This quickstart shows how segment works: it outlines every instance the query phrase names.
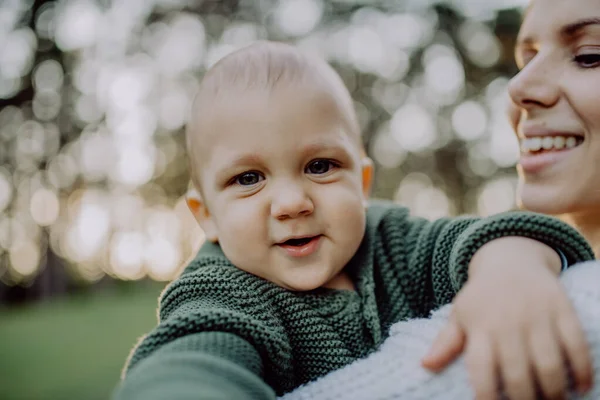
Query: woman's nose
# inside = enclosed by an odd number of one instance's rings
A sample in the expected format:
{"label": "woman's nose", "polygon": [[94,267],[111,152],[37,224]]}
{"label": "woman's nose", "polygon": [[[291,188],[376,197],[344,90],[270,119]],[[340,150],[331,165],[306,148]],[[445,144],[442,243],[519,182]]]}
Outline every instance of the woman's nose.
{"label": "woman's nose", "polygon": [[552,106],[559,100],[560,94],[560,89],[558,75],[551,64],[556,64],[546,62],[542,59],[537,57],[532,60],[516,75],[510,80],[508,89],[510,97],[515,105],[520,108],[528,110],[537,107],[547,108]]}

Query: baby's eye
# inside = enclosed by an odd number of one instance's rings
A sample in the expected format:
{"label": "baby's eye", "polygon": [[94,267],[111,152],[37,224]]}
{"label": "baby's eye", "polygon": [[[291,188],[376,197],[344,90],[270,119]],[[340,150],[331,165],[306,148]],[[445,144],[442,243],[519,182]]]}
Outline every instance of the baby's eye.
{"label": "baby's eye", "polygon": [[313,174],[324,174],[330,171],[332,167],[333,167],[337,166],[331,161],[327,160],[315,160],[310,163],[306,168],[306,172]]}
{"label": "baby's eye", "polygon": [[265,179],[264,178],[263,176],[257,172],[246,172],[236,177],[235,182],[237,184],[243,186],[251,186],[256,184]]}
{"label": "baby's eye", "polygon": [[593,68],[600,65],[600,53],[590,53],[586,54],[581,54],[574,57],[574,62],[583,68]]}

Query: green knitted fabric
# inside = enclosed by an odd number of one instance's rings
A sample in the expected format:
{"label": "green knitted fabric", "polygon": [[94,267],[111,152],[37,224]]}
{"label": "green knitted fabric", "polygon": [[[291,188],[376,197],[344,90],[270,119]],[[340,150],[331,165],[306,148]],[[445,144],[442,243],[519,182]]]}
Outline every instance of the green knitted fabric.
{"label": "green knitted fabric", "polygon": [[217,245],[206,243],[180,277],[166,288],[160,299],[159,325],[139,342],[130,355],[123,380],[114,397],[120,399],[184,399],[191,398],[232,399],[271,399],[368,354],[384,340],[390,325],[400,320],[428,316],[432,310],[450,302],[467,279],[468,263],[478,248],[493,239],[505,236],[523,236],[541,241],[565,253],[570,264],[594,258],[591,248],[577,231],[558,220],[534,213],[512,212],[488,218],[465,217],[432,221],[411,216],[406,208],[381,202],[372,204],[368,209],[366,234],[361,246],[346,268],[356,285],[357,292],[321,288],[307,292],[291,292],[236,268],[227,260]]}

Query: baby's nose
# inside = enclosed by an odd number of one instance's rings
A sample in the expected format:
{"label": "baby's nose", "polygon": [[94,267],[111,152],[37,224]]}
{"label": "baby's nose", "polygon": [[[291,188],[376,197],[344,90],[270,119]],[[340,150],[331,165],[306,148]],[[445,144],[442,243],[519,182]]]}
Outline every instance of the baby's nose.
{"label": "baby's nose", "polygon": [[273,198],[271,206],[271,213],[273,217],[282,220],[290,218],[296,218],[300,216],[310,215],[314,210],[314,204],[306,192],[300,188],[289,188],[280,190]]}

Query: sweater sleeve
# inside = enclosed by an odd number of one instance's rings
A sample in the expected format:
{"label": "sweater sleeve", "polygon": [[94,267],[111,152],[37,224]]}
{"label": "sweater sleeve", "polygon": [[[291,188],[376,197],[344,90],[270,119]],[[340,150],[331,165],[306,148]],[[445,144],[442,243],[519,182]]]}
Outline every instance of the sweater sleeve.
{"label": "sweater sleeve", "polygon": [[594,254],[589,244],[579,232],[569,225],[555,218],[536,213],[524,212],[510,212],[496,215],[479,220],[459,234],[450,254],[450,273],[453,287],[456,291],[467,281],[467,267],[474,253],[486,243],[497,238],[509,236],[521,236],[539,241],[560,252],[566,257],[567,266],[571,266],[579,262],[593,260]]}
{"label": "sweater sleeve", "polygon": [[114,395],[115,400],[175,399],[180,400],[204,398],[227,400],[231,399],[252,400],[275,399],[275,393],[260,377],[262,373],[262,364],[258,352],[248,342],[233,334],[218,332],[202,332],[181,337],[159,348],[150,356],[144,359],[128,373],[126,378],[117,389]]}
{"label": "sweater sleeve", "polygon": [[472,217],[444,218],[431,222],[422,218],[411,216],[406,208],[395,207],[388,210],[377,223],[376,244],[373,249],[380,269],[374,274],[380,288],[380,299],[384,304],[380,308],[385,326],[402,319],[425,317],[434,309],[450,302],[467,280],[469,262],[475,252],[485,244],[495,239],[510,236],[521,236],[540,241],[561,252],[565,255],[569,265],[594,258],[591,248],[582,236],[573,228],[560,220],[540,214],[520,211],[503,213],[484,218]]}
{"label": "sweater sleeve", "polygon": [[171,284],[161,295],[159,313],[160,322],[156,328],[140,340],[131,353],[125,368],[122,381],[115,393],[115,399],[190,399],[194,398],[268,400],[276,398],[275,378],[285,383],[291,372],[289,343],[284,328],[268,303],[261,295],[274,289],[263,281],[216,261],[214,265],[194,266],[185,274]]}

